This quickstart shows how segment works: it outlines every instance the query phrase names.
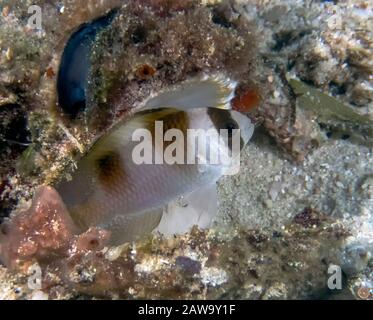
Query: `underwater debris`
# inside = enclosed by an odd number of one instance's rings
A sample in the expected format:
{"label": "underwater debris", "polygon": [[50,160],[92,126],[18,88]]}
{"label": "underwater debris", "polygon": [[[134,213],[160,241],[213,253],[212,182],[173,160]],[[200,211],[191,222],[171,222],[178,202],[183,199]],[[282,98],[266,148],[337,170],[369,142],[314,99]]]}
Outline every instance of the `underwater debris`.
{"label": "underwater debris", "polygon": [[113,10],[105,16],[98,18],[91,22],[83,24],[77,31],[75,31],[68,41],[62,56],[58,73],[57,80],[58,103],[66,115],[68,115],[73,119],[80,113],[85,110],[86,104],[86,90],[89,79],[88,79],[91,62],[91,53],[94,42],[99,32],[108,27],[116,14],[116,10]]}
{"label": "underwater debris", "polygon": [[[346,105],[333,97],[325,94],[318,90],[295,79],[290,79],[289,83],[293,90],[296,97],[297,116],[301,112],[307,113],[307,121],[311,120],[314,131],[320,130],[319,125],[324,125],[330,128],[335,128],[341,132],[348,135],[350,139],[362,144],[370,146],[373,146],[373,118],[366,115],[362,115],[354,108]],[[307,132],[311,138],[312,134]]]}
{"label": "underwater debris", "polygon": [[369,114],[365,115],[359,112],[359,110],[323,92],[319,89],[287,75],[287,79],[284,79],[290,88],[289,99],[288,103],[293,105],[293,108],[278,107],[271,102],[265,102],[259,109],[259,113],[263,118],[264,126],[268,131],[276,140],[281,148],[286,151],[286,155],[291,155],[292,158],[300,162],[304,160],[307,155],[315,149],[319,147],[330,137],[337,139],[346,140],[369,147],[373,145],[373,119]]}

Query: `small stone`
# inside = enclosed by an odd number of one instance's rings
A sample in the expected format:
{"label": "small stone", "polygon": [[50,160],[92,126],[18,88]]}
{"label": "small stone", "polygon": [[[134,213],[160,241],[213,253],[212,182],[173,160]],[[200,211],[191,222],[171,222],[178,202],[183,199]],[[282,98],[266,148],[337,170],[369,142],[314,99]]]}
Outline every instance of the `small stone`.
{"label": "small stone", "polygon": [[227,274],[224,270],[213,267],[209,268],[204,268],[201,272],[201,280],[204,285],[209,285],[213,287],[219,286],[227,282],[228,278]]}
{"label": "small stone", "polygon": [[63,14],[65,10],[65,6],[61,3],[58,3],[57,6],[57,12],[62,15]]}
{"label": "small stone", "polygon": [[343,187],[344,189],[344,186],[342,182],[338,181],[337,180],[336,185],[337,187],[342,189]]}
{"label": "small stone", "polygon": [[274,182],[270,188],[269,193],[270,196],[272,201],[276,201],[276,199],[277,199],[282,187],[282,183],[277,181],[275,182]]}
{"label": "small stone", "polygon": [[12,60],[14,56],[13,49],[9,47],[6,51],[6,57],[8,61],[11,61]]}
{"label": "small stone", "polygon": [[180,267],[181,268],[187,273],[194,274],[198,274],[201,270],[201,263],[198,261],[191,259],[187,257],[186,257],[181,256],[177,257],[175,262],[176,266]]}
{"label": "small stone", "polygon": [[9,15],[10,11],[10,10],[9,6],[5,6],[2,11],[3,16],[6,17]]}
{"label": "small stone", "polygon": [[113,247],[108,250],[105,254],[105,258],[110,261],[114,261],[118,259],[121,255],[123,251],[123,247],[121,246],[117,247]]}
{"label": "small stone", "polygon": [[42,291],[38,290],[38,291],[33,292],[31,298],[31,300],[48,300],[49,298],[48,294],[47,294]]}
{"label": "small stone", "polygon": [[271,199],[265,199],[263,203],[265,207],[269,209],[273,208],[273,203]]}
{"label": "small stone", "polygon": [[264,300],[283,299],[286,299],[287,297],[287,288],[286,284],[279,282],[277,283],[276,283],[267,289],[263,297]]}

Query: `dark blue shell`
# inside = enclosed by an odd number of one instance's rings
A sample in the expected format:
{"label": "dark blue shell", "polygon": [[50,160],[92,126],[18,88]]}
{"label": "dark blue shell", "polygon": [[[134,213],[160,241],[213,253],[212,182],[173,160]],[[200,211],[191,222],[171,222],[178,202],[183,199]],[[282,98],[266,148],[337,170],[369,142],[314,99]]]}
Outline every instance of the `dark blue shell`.
{"label": "dark blue shell", "polygon": [[63,53],[57,78],[57,88],[59,105],[66,114],[74,118],[86,108],[86,91],[90,66],[91,49],[98,33],[108,26],[109,26],[116,14],[118,10],[112,10],[106,15],[92,21],[92,22],[81,25],[77,31],[75,31],[68,41]]}

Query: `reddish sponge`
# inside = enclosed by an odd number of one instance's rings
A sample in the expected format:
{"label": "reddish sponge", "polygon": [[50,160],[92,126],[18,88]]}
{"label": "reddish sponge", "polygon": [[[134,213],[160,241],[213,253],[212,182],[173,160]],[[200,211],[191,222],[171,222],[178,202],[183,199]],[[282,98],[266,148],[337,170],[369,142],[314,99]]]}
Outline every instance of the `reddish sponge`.
{"label": "reddish sponge", "polygon": [[0,259],[7,267],[13,268],[21,262],[36,260],[40,261],[50,259],[60,256],[68,249],[70,241],[76,232],[76,228],[66,208],[56,190],[52,187],[42,186],[36,192],[30,208],[16,215],[9,221],[1,225],[0,240]]}

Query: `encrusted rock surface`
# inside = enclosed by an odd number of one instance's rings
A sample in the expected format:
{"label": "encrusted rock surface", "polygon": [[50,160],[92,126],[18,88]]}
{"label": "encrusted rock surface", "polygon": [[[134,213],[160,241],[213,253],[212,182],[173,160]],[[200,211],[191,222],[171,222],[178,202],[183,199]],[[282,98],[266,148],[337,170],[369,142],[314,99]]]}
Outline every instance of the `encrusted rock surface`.
{"label": "encrusted rock surface", "polygon": [[[233,232],[228,236],[213,232],[206,232],[195,229],[186,235],[167,239],[157,236],[153,236],[138,243],[113,248],[103,247],[105,241],[96,233],[91,234],[87,243],[87,236],[83,235],[72,241],[68,251],[52,258],[47,262],[38,262],[41,272],[41,287],[36,289],[38,293],[42,292],[52,299],[77,297],[81,295],[103,298],[123,298],[136,299],[140,298],[197,299],[260,299],[289,299],[319,297],[329,293],[327,288],[328,268],[330,264],[340,263],[341,254],[338,248],[348,234],[340,226],[322,222],[317,228],[304,226],[298,221],[289,225],[280,232],[272,233],[250,230]],[[35,290],[24,289],[23,296],[29,298],[35,294]],[[25,285],[26,277],[19,283]]]}
{"label": "encrusted rock surface", "polygon": [[[371,147],[351,140],[351,127],[339,119],[324,119],[319,115],[306,112],[289,80],[294,79],[337,99],[345,108],[365,117],[370,125],[373,109],[372,41],[373,17],[371,2],[359,0],[329,1],[293,0],[235,0],[217,10],[196,6],[196,1],[134,0],[120,13],[111,30],[100,35],[93,53],[94,67],[91,74],[90,95],[88,118],[70,120],[57,105],[56,79],[61,55],[68,38],[81,24],[103,15],[122,1],[33,1],[43,9],[42,30],[33,30],[27,25],[29,0],[0,2],[0,138],[1,162],[0,169],[1,219],[13,211],[12,229],[16,236],[8,261],[14,262],[21,257],[18,250],[30,236],[38,245],[27,247],[21,263],[8,263],[14,271],[0,267],[0,299],[65,299],[81,297],[142,298],[222,298],[267,299],[329,298],[336,293],[327,290],[328,268],[331,264],[342,266],[345,291],[335,298],[360,298],[359,289],[372,287],[373,221],[373,162]],[[211,72],[222,71],[240,82],[236,107],[261,101],[259,108],[249,114],[262,128],[257,130],[254,141],[243,151],[240,175],[225,178],[219,183],[220,207],[213,231],[195,231],[169,240],[155,235],[138,243],[114,248],[106,248],[107,232],[95,228],[82,235],[76,235],[70,226],[39,234],[49,207],[25,209],[38,186],[51,183],[73,170],[76,157],[87,149],[96,136],[155,91],[183,80],[199,72]],[[41,288],[30,285],[33,270],[41,270]],[[136,14],[144,18],[146,32],[137,23]],[[356,121],[356,134],[364,137],[365,132]],[[182,13],[175,18],[168,17],[169,10]],[[109,102],[109,112],[103,112],[102,106]],[[59,226],[66,226],[63,218]],[[202,1],[209,4],[220,1]]]}

